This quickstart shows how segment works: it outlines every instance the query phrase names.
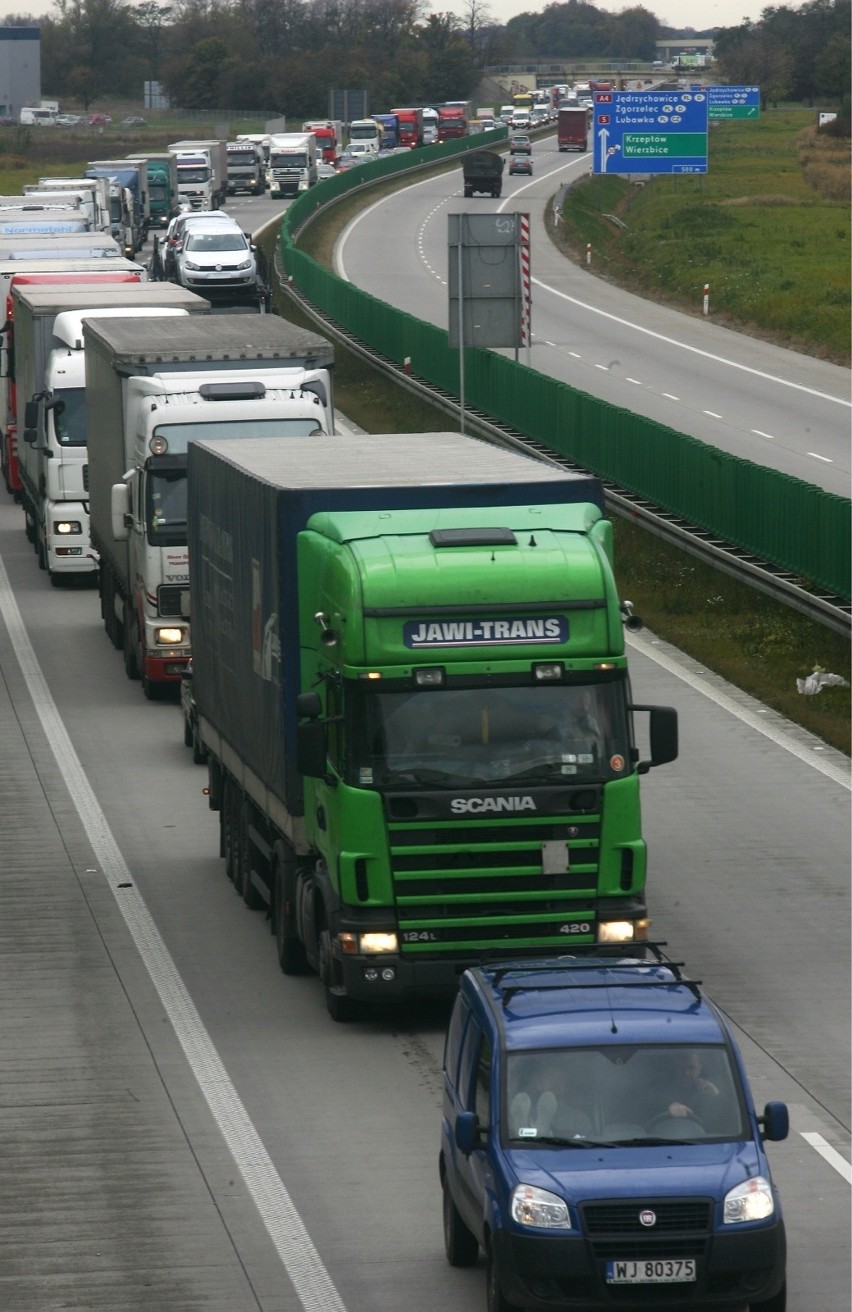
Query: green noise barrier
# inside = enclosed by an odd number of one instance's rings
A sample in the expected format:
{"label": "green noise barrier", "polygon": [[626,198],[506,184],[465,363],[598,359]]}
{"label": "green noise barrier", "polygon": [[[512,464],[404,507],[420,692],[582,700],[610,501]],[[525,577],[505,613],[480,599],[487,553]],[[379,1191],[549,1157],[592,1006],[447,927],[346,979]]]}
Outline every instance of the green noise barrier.
{"label": "green noise barrier", "polygon": [[[675,430],[591,396],[494,352],[473,348],[464,350],[465,405],[493,416],[563,456],[731,543],[843,598],[849,598],[852,549],[850,501],[795,478],[726,453]],[[390,306],[331,273],[296,247],[296,235],[315,211],[336,198],[411,167],[411,156],[400,154],[342,173],[299,197],[286,212],[281,224],[281,250],[284,273],[305,298],[369,347],[402,367],[408,357],[414,374],[457,397],[460,390],[459,352],[449,347],[447,331]],[[418,150],[417,159],[440,161],[471,148],[470,138]],[[475,137],[476,145],[501,142],[506,131],[500,129]]]}

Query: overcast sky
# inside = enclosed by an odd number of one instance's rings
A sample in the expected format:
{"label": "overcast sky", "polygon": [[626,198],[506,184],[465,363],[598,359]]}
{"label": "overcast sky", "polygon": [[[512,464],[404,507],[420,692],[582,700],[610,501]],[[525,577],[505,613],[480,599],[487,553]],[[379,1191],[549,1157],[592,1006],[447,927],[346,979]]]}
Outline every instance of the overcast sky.
{"label": "overcast sky", "polygon": [[[676,0],[635,0],[657,17],[664,26],[677,28],[690,27],[699,32],[712,27],[724,27],[737,26],[747,19],[758,20],[762,11],[774,0]],[[538,13],[546,7],[548,0],[532,0],[531,4],[520,0],[484,0],[494,21],[504,23],[521,12]],[[463,17],[471,8],[468,0],[432,0],[431,12],[452,12]],[[589,0],[597,8],[614,14],[631,7],[629,0]],[[792,0],[779,0],[782,7],[798,8],[799,4]]]}
{"label": "overcast sky", "polygon": [[[711,27],[736,26],[748,18],[757,21],[762,11],[774,0],[705,0],[636,0],[658,17],[665,26],[678,27],[691,27],[698,31]],[[494,21],[504,23],[520,12],[542,12],[549,0],[532,0],[531,4],[520,0],[484,0]],[[52,0],[30,0],[19,5],[13,0],[6,0],[5,9],[37,16],[47,14],[53,9]],[[470,0],[431,0],[431,13],[451,12],[463,17],[470,7]],[[615,13],[630,7],[629,0],[589,0],[598,8]],[[783,7],[799,8],[792,0],[779,0]]]}

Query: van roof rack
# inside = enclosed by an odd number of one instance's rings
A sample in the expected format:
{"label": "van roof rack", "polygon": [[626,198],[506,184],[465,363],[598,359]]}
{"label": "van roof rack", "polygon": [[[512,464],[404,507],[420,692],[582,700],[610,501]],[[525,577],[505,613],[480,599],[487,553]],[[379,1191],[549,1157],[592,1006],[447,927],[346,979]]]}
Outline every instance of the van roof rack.
{"label": "van roof rack", "polygon": [[[670,987],[674,984],[683,985],[691,991],[698,1001],[701,997],[700,987],[703,981],[687,977],[681,972],[686,963],[667,958],[661,950],[667,943],[642,943],[642,948],[652,951],[652,959],[623,958],[612,952],[600,953],[586,961],[579,957],[561,957],[545,962],[505,962],[495,967],[487,967],[494,987],[500,991],[504,1010],[513,997],[531,985],[541,991],[555,991],[569,987],[577,989]],[[670,979],[645,978],[628,981],[598,980],[581,983],[558,982],[531,984],[536,975],[549,975],[561,971],[576,973],[596,971],[610,963],[622,970],[639,970],[657,966],[663,967],[672,974]],[[525,983],[513,982],[504,987],[503,980],[508,974],[526,976]]]}

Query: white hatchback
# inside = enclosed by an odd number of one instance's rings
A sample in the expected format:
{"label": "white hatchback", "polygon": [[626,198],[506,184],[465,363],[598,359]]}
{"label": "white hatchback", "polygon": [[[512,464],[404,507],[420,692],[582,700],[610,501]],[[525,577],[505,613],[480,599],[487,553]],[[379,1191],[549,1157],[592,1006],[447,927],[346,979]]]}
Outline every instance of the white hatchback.
{"label": "white hatchback", "polygon": [[194,225],[188,230],[182,247],[176,255],[177,279],[186,289],[198,291],[228,290],[241,291],[256,285],[257,270],[254,252],[244,233],[235,224],[231,227],[220,223],[207,226]]}

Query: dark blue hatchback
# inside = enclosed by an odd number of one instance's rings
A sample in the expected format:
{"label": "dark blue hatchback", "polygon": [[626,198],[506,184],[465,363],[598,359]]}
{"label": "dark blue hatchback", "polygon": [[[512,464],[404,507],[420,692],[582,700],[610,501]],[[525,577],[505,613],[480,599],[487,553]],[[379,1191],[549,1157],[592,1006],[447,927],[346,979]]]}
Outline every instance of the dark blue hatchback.
{"label": "dark blue hatchback", "polygon": [[487,1312],[521,1308],[549,1312],[571,1309],[744,1309],[784,1312],[786,1234],[763,1143],[787,1137],[789,1116],[783,1103],[769,1103],[758,1118],[742,1061],[727,1020],[695,983],[657,951],[655,960],[578,957],[498,964],[469,971],[463,977],[446,1039],[440,1168],[447,1258],[454,1266],[474,1265],[482,1248],[487,1262]]}

